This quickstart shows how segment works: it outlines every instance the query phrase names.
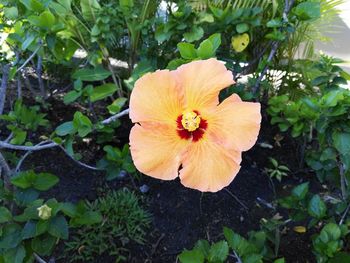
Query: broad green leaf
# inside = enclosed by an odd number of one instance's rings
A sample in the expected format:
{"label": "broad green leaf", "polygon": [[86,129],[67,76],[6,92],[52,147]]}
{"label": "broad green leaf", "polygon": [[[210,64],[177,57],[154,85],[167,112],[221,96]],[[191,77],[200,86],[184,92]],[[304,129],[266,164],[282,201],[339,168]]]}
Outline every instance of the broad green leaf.
{"label": "broad green leaf", "polygon": [[77,130],[80,137],[84,137],[92,131],[92,123],[88,117],[84,115],[80,112],[76,112],[74,115],[73,124],[74,129]]}
{"label": "broad green leaf", "polygon": [[7,19],[11,20],[15,20],[18,16],[18,11],[17,7],[13,6],[14,7],[7,7],[3,9],[4,14]]}
{"label": "broad green leaf", "polygon": [[98,223],[102,221],[102,216],[100,213],[93,211],[87,211],[82,214],[72,218],[70,222],[70,225],[76,226],[87,225],[92,225]]}
{"label": "broad green leaf", "polygon": [[197,54],[194,45],[189,43],[178,43],[177,46],[179,50],[181,57],[185,59],[191,59],[191,60],[196,58],[197,56]]}
{"label": "broad green leaf", "polygon": [[226,259],[228,255],[229,251],[229,247],[226,241],[221,241],[212,245],[209,252],[208,258],[209,262],[224,262]]}
{"label": "broad green leaf", "polygon": [[2,263],[23,263],[23,261],[26,255],[26,253],[25,249],[23,245],[20,245],[16,247],[8,250],[3,254],[4,258],[4,262]]}
{"label": "broad green leaf", "polygon": [[241,23],[236,25],[236,30],[239,34],[247,32],[249,29],[249,25],[246,23]]}
{"label": "broad green leaf", "polygon": [[11,213],[6,207],[2,206],[1,208],[0,206],[0,224],[3,223],[5,223],[11,220],[12,219],[12,215]]}
{"label": "broad green leaf", "polygon": [[64,96],[64,104],[69,104],[73,102],[77,99],[82,95],[82,91],[79,91],[73,90],[69,92]]}
{"label": "broad green leaf", "polygon": [[101,100],[109,96],[113,95],[113,93],[117,90],[117,86],[115,84],[111,83],[108,83],[103,85],[95,87],[90,95],[90,98],[91,102],[95,102],[99,100]]}
{"label": "broad green leaf", "polygon": [[32,238],[31,245],[32,249],[40,255],[43,256],[51,255],[53,249],[56,243],[57,239],[56,237],[46,234],[45,235],[41,235],[36,237],[33,239]]}
{"label": "broad green leaf", "polygon": [[64,216],[59,215],[61,216],[57,216],[51,219],[48,229],[48,233],[55,237],[62,239],[68,239],[68,224]]}
{"label": "broad green leaf", "polygon": [[307,1],[299,4],[293,9],[294,14],[301,20],[307,20],[316,19],[320,17],[321,15],[321,11],[320,2],[315,2]]}
{"label": "broad green leaf", "polygon": [[204,263],[204,259],[205,259],[203,254],[202,254],[201,250],[197,249],[194,249],[189,251],[187,250],[183,251],[178,257],[181,263]]}
{"label": "broad green leaf", "polygon": [[66,136],[66,135],[75,133],[76,131],[73,125],[73,122],[71,121],[67,122],[66,122],[58,126],[55,131],[58,136]]}
{"label": "broad green leaf", "polygon": [[81,12],[83,16],[83,18],[87,20],[89,22],[95,22],[95,18],[98,14],[98,11],[102,8],[97,0],[80,0]]}
{"label": "broad green leaf", "polygon": [[319,219],[323,218],[326,214],[326,210],[327,210],[326,206],[322,199],[321,199],[319,195],[318,196],[317,194],[313,196],[309,203],[308,208],[308,213],[312,216]]}
{"label": "broad green leaf", "polygon": [[40,191],[47,191],[59,182],[59,178],[56,176],[52,174],[48,173],[38,173],[36,177],[36,179],[33,183],[33,188],[34,188]]}
{"label": "broad green leaf", "polygon": [[36,236],[36,222],[32,220],[30,220],[26,222],[22,231],[22,237],[23,239],[27,239],[32,238]]}
{"label": "broad green leaf", "polygon": [[2,229],[2,233],[0,237],[0,249],[9,249],[14,248],[18,246],[22,239],[21,234],[21,227],[17,224],[13,224],[6,224]]}
{"label": "broad green leaf", "polygon": [[345,252],[340,252],[342,251],[338,252],[334,255],[334,257],[329,259],[328,263],[349,263],[350,261],[350,254]]}
{"label": "broad green leaf", "polygon": [[215,51],[212,42],[208,39],[207,39],[202,42],[201,43],[197,50],[197,52],[198,56],[202,59],[206,59],[214,56],[215,55]]}
{"label": "broad green leaf", "polygon": [[349,154],[350,152],[350,133],[344,133],[335,131],[332,136],[334,146],[340,154],[345,155]]}
{"label": "broad green leaf", "polygon": [[212,35],[208,38],[211,42],[212,43],[214,52],[218,49],[221,44],[221,34],[217,33],[216,33]]}
{"label": "broad green leaf", "polygon": [[25,5],[24,6],[28,9],[32,11],[38,12],[42,12],[45,8],[42,2],[38,0],[20,0],[21,3]]}
{"label": "broad green leaf", "polygon": [[307,183],[303,183],[297,186],[292,189],[292,195],[298,199],[299,200],[303,200],[308,192],[309,190],[309,182],[305,182]]}
{"label": "broad green leaf", "polygon": [[76,71],[73,75],[73,79],[79,79],[83,81],[100,81],[105,79],[111,76],[111,72],[106,70],[100,66],[93,69],[81,69]]}
{"label": "broad green leaf", "polygon": [[193,26],[191,29],[191,31],[183,34],[184,37],[187,42],[193,42],[198,40],[202,38],[204,34],[204,31],[202,27],[197,26]]}
{"label": "broad green leaf", "polygon": [[111,105],[107,106],[107,110],[108,109],[110,114],[115,114],[119,112],[120,112],[121,108],[124,106],[127,101],[127,98],[119,97],[121,98],[117,98]]}
{"label": "broad green leaf", "polygon": [[280,27],[282,26],[282,23],[280,19],[273,19],[269,21],[268,21],[266,25],[266,26],[271,28]]}

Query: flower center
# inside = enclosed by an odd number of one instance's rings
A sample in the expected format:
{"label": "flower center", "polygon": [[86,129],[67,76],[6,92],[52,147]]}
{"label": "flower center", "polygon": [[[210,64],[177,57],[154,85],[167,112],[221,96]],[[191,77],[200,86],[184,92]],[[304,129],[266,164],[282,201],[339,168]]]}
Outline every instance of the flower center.
{"label": "flower center", "polygon": [[200,123],[201,121],[201,119],[198,114],[192,111],[187,111],[183,113],[181,121],[183,128],[189,131],[190,132],[194,131],[199,128]]}

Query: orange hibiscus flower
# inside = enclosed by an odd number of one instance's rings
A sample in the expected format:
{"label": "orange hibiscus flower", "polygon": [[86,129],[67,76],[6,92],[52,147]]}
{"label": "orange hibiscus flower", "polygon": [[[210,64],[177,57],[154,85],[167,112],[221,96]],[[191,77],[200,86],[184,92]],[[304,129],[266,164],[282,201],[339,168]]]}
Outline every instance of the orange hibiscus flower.
{"label": "orange hibiscus flower", "polygon": [[223,63],[215,59],[196,61],[183,65],[174,71],[162,70],[146,74],[136,82],[130,98],[130,118],[135,124],[130,133],[130,147],[132,158],[137,169],[141,172],[152,177],[167,180],[172,180],[179,176],[182,184],[187,187],[204,191],[215,192],[230,184],[240,169],[241,152],[250,149],[256,142],[260,127],[261,116],[259,103],[243,102],[235,93],[219,104],[218,96],[221,89],[234,84],[232,73],[226,69]]}

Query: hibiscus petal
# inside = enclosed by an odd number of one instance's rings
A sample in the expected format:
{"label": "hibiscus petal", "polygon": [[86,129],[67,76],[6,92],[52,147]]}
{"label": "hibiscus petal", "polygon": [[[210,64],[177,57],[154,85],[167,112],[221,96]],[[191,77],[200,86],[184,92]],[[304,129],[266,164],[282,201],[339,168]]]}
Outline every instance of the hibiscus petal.
{"label": "hibiscus petal", "polygon": [[175,72],[184,89],[185,101],[187,108],[194,110],[199,110],[206,107],[216,106],[218,103],[218,99],[219,91],[235,83],[234,82],[232,72],[228,71],[223,63],[215,59],[210,59],[206,60],[196,61],[180,66]]}
{"label": "hibiscus petal", "polygon": [[247,151],[255,144],[260,128],[261,117],[260,110],[260,103],[244,102],[235,94],[227,98],[222,103],[209,113],[208,122],[208,133],[210,138],[221,144],[226,148],[233,148],[239,151]]}
{"label": "hibiscus petal", "polygon": [[181,182],[184,186],[202,191],[216,192],[230,184],[240,169],[241,153],[236,151],[226,149],[212,141],[205,139],[191,145],[186,153],[184,154],[182,163],[183,167],[180,171],[180,176]]}
{"label": "hibiscus petal", "polygon": [[174,74],[168,70],[160,70],[153,73],[148,73],[142,77],[136,82],[130,98],[130,112],[129,114],[132,122],[172,122],[175,126],[176,118],[183,112],[183,92],[178,83]]}
{"label": "hibiscus petal", "polygon": [[180,139],[175,129],[171,125],[148,123],[144,123],[141,125],[135,124],[130,133],[130,149],[132,158],[137,169],[141,172],[152,177],[165,180],[170,180],[175,179],[178,175],[178,170],[181,163],[183,152],[185,151],[189,141]]}

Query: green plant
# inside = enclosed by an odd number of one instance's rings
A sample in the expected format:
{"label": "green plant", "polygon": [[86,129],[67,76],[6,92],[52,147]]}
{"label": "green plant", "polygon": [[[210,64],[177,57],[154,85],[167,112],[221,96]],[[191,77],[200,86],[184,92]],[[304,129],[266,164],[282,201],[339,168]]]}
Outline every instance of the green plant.
{"label": "green plant", "polygon": [[[178,257],[181,263],[189,263],[193,262],[204,263],[204,262],[213,263],[225,262],[228,260],[229,252],[232,251],[232,256],[239,262],[251,262],[262,263],[264,259],[273,259],[274,257],[270,249],[267,244],[267,237],[264,231],[253,232],[248,233],[250,238],[246,239],[233,231],[230,228],[224,227],[224,235],[226,240],[216,242],[210,245],[208,241],[199,239],[192,250],[184,250]],[[278,263],[284,262],[284,259],[277,259],[273,262]]]}
{"label": "green plant", "polygon": [[150,215],[139,205],[139,199],[134,193],[127,190],[120,190],[118,191],[108,192],[105,196],[100,198],[95,201],[88,204],[89,209],[95,210],[102,214],[103,220],[99,225],[89,226],[84,226],[78,229],[72,236],[70,240],[66,242],[66,254],[69,254],[69,262],[75,262],[80,260],[87,261],[93,260],[98,256],[107,254],[114,257],[118,261],[127,260],[128,244],[134,242],[142,245],[145,239],[146,230],[149,226],[150,222]]}
{"label": "green plant", "polygon": [[[62,203],[53,198],[46,200],[39,198],[40,193],[48,190],[58,183],[59,178],[49,173],[36,173],[33,171],[25,171],[17,174],[11,178],[11,183],[16,189],[3,188],[1,184],[1,197],[5,202],[0,208],[0,222],[2,231],[0,235],[0,259],[4,262],[12,262],[16,263],[31,262],[34,260],[34,253],[43,256],[50,256],[58,242],[62,239],[68,239],[69,232],[69,228],[72,224],[67,222],[67,218],[85,224],[92,224],[101,221],[101,216],[97,213],[90,210],[83,215],[77,213],[75,204],[69,203]],[[84,218],[84,221],[79,221],[79,218]],[[13,204],[8,206],[9,202]]]}
{"label": "green plant", "polygon": [[[312,239],[313,247],[313,251],[316,256],[317,262],[321,263],[326,262],[341,262],[339,261],[345,262],[350,259],[350,255],[343,252],[338,252],[344,247],[344,242],[342,239],[348,235],[349,231],[347,225],[342,225],[338,226],[337,224],[333,223],[329,223],[324,226],[319,234],[314,235]],[[333,258],[333,260],[329,259]]]}
{"label": "green plant", "polygon": [[276,159],[270,157],[269,159],[271,164],[272,164],[272,168],[265,168],[265,171],[271,179],[275,177],[278,181],[282,181],[282,177],[284,177],[288,176],[288,172],[290,172],[289,168],[288,167],[284,165],[280,165]]}
{"label": "green plant", "polygon": [[45,118],[46,114],[40,113],[40,107],[38,106],[27,107],[27,106],[23,104],[21,100],[16,100],[13,110],[6,114],[0,115],[0,119],[4,120],[10,123],[6,127],[11,131],[13,136],[11,138],[10,143],[15,144],[22,144],[26,141],[28,132],[29,131],[35,132],[40,126],[45,127],[49,126],[49,121]]}

